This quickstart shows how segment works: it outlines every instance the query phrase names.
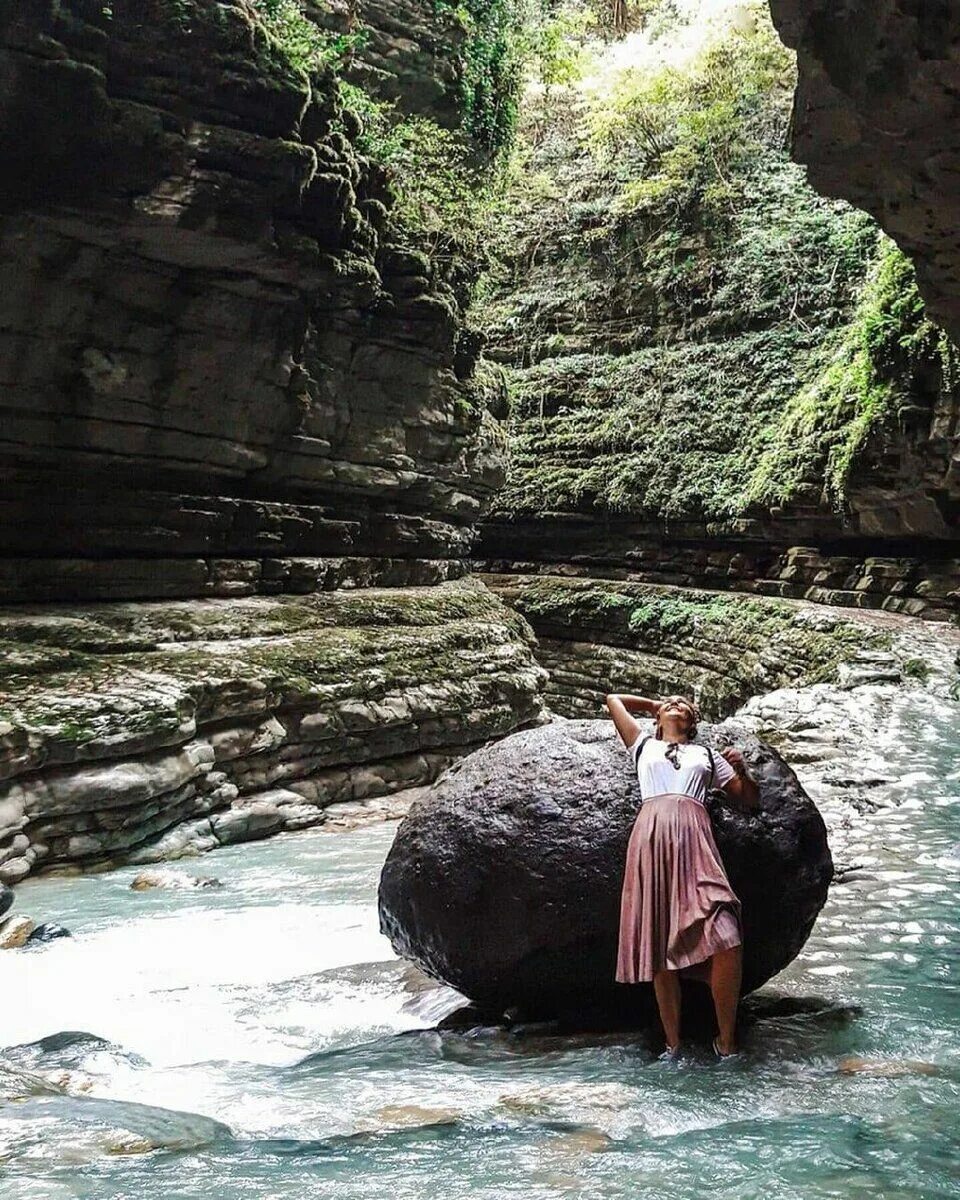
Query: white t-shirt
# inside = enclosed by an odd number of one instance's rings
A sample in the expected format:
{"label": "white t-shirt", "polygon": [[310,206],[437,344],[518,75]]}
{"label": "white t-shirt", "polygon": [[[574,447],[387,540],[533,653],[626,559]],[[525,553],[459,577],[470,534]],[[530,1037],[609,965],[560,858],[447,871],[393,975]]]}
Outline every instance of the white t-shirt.
{"label": "white t-shirt", "polygon": [[689,796],[703,803],[710,789],[723,787],[735,776],[735,770],[718,751],[714,751],[712,767],[709,754],[705,746],[695,743],[674,743],[679,769],[667,758],[666,751],[671,743],[642,735],[628,749],[638,774],[642,800],[671,793]]}

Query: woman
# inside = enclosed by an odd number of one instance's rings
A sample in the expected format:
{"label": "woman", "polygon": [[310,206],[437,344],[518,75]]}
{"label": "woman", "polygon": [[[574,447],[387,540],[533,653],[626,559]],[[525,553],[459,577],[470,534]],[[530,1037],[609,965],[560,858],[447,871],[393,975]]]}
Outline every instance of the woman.
{"label": "woman", "polygon": [[[694,742],[699,714],[692,701],[674,695],[661,702],[628,695],[607,695],[606,704],[637,771],[642,801],[628,846],[622,893],[617,981],[628,983],[652,981],[666,1038],[665,1058],[675,1058],[680,1044],[680,974],[706,981],[711,988],[719,1031],[713,1050],[722,1059],[736,1054],[735,1026],[741,981],[742,943],[740,903],[727,878],[704,803],[711,788],[717,787],[749,809],[757,806],[759,793],[739,751],[731,748],[717,754]],[[638,712],[656,719],[655,736],[643,736]]]}

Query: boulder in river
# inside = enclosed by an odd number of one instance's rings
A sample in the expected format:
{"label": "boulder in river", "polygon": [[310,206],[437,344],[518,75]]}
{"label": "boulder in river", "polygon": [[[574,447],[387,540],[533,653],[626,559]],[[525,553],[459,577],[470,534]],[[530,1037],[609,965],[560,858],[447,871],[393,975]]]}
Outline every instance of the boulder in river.
{"label": "boulder in river", "polygon": [[[383,869],[379,891],[380,924],[399,954],[462,992],[491,1016],[516,1009],[526,1018],[648,1011],[649,987],[634,988],[614,983],[622,876],[627,842],[639,804],[639,789],[627,756],[608,721],[560,721],[509,736],[466,757],[449,769],[412,808],[399,830]],[[826,898],[833,868],[823,820],[787,763],[772,749],[727,721],[717,726],[700,725],[700,740],[717,750],[736,743],[760,787],[760,810],[745,813],[714,793],[708,802],[718,847],[744,910],[744,991],[752,991],[785,967],[800,951]]]}

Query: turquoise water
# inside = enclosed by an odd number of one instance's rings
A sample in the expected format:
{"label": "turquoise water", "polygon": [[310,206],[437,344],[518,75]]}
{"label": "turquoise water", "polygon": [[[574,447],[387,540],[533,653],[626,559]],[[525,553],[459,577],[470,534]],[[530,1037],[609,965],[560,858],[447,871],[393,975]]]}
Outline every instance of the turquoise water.
{"label": "turquoise water", "polygon": [[218,876],[222,889],[130,891],[135,868],[94,877],[30,880],[18,889],[18,911],[66,924],[76,936],[39,950],[0,954],[3,1023],[0,1077],[0,1181],[4,1200],[151,1200],[433,1197],[731,1198],[932,1200],[960,1196],[960,981],[960,726],[955,707],[939,705],[906,720],[907,739],[885,753],[894,780],[872,790],[866,812],[834,800],[826,814],[842,858],[859,869],[837,886],[802,957],[763,992],[771,1000],[746,1022],[742,1061],[718,1067],[695,1049],[677,1066],[659,1064],[641,1039],[623,1035],[577,1039],[513,1036],[488,1030],[462,1035],[430,1029],[459,1002],[449,989],[429,987],[397,961],[376,928],[377,873],[397,826],[387,824],[336,834],[318,831],[234,848],[168,870]]}

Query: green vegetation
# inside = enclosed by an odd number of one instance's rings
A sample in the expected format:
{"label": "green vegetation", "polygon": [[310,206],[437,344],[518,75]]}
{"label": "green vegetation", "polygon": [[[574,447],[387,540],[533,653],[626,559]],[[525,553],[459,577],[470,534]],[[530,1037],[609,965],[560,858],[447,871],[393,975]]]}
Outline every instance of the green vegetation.
{"label": "green vegetation", "polygon": [[905,661],[902,665],[902,673],[905,677],[917,680],[922,683],[926,683],[930,675],[931,669],[929,664],[926,660],[918,658],[912,658]]}
{"label": "green vegetation", "polygon": [[56,621],[7,611],[0,622],[0,647],[5,665],[0,672],[0,722],[64,743],[116,740],[118,744],[145,735],[167,735],[170,742],[187,716],[209,721],[223,699],[244,696],[252,708],[294,704],[308,696],[336,700],[358,695],[371,700],[392,689],[429,684],[446,685],[463,677],[464,665],[488,658],[504,670],[498,649],[511,644],[523,660],[531,632],[521,616],[508,610],[487,590],[467,581],[434,587],[348,590],[294,597],[232,599],[229,603],[194,601],[64,609]]}
{"label": "green vegetation", "polygon": [[756,183],[752,171],[770,135],[778,135],[783,116],[778,101],[789,97],[793,82],[793,61],[768,21],[759,22],[750,35],[731,28],[723,38],[707,44],[691,63],[677,67],[669,61],[654,71],[626,70],[614,77],[609,93],[589,107],[586,115],[590,144],[597,154],[608,160],[627,158],[633,176],[622,191],[621,206],[628,213],[671,206],[679,219],[696,207],[703,225],[733,220],[741,204],[749,202]]}
{"label": "green vegetation", "polygon": [[827,369],[802,390],[784,412],[771,442],[748,484],[748,499],[767,504],[789,502],[815,469],[824,478],[824,496],[842,508],[851,475],[875,438],[881,443],[899,427],[901,410],[916,407],[912,383],[920,372],[933,365],[943,388],[956,389],[956,350],[943,332],[927,320],[911,263],[885,238],[859,303]]}
{"label": "green vegetation", "polygon": [[512,164],[507,194],[492,217],[494,264],[476,290],[477,314],[500,359],[508,363],[513,405],[511,474],[497,505],[502,513],[596,512],[668,521],[729,522],[774,505],[825,501],[841,509],[880,438],[896,432],[905,409],[921,412],[939,388],[955,388],[954,350],[924,316],[911,268],[866,215],[814,193],[786,151],[795,68],[759,0],[748,0],[735,21],[711,31],[682,23],[669,3],[647,6],[645,47],[625,69],[600,48],[587,81],[534,96]]}
{"label": "green vegetation", "polygon": [[518,99],[522,80],[523,61],[522,46],[522,13],[517,0],[464,0],[458,5],[449,4],[446,0],[434,0],[437,11],[454,11],[468,31],[465,47],[461,87],[466,130],[484,152],[495,155],[511,142],[516,127]]}
{"label": "green vegetation", "polygon": [[265,29],[291,65],[308,73],[340,65],[348,53],[362,42],[363,34],[333,34],[320,28],[306,17],[298,0],[251,0]]}

